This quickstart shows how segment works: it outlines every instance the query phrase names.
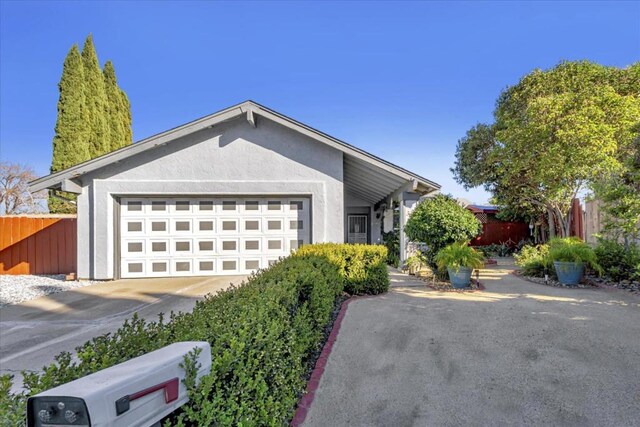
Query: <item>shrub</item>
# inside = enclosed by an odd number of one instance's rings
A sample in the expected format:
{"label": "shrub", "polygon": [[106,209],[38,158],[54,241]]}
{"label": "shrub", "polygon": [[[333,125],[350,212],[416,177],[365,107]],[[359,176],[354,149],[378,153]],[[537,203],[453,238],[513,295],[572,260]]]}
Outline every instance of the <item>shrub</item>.
{"label": "shrub", "polygon": [[492,244],[485,246],[486,250],[490,253],[500,257],[505,257],[509,256],[513,253],[514,249],[505,243],[501,243],[499,244]]}
{"label": "shrub", "polygon": [[388,291],[389,285],[389,278],[386,263],[388,253],[386,246],[376,245],[326,243],[303,246],[296,252],[294,256],[313,255],[325,257],[331,262],[338,267],[344,279],[344,290],[352,295],[367,294],[375,295]]}
{"label": "shrub", "polygon": [[415,251],[412,255],[407,258],[405,262],[405,266],[409,269],[411,274],[420,270],[428,265],[425,257],[423,253],[419,251]]}
{"label": "shrub", "polygon": [[394,230],[386,233],[382,233],[383,244],[387,248],[387,252],[386,263],[392,266],[397,268],[399,266],[400,258],[400,253],[399,232],[396,230]]}
{"label": "shrub", "polygon": [[484,258],[482,254],[471,247],[465,242],[458,242],[447,246],[439,251],[434,258],[439,269],[449,268],[457,272],[463,267],[474,269],[475,268],[482,268],[484,265]]}
{"label": "shrub", "polygon": [[461,206],[450,196],[440,194],[430,198],[426,199],[419,203],[410,216],[405,227],[405,232],[411,241],[424,243],[429,247],[425,253],[430,266],[435,267],[434,258],[438,251],[448,245],[456,242],[467,241],[477,236],[482,231],[482,225],[471,212]]}
{"label": "shrub", "polygon": [[11,427],[24,425],[25,421],[26,407],[26,397],[23,393],[15,394],[10,393],[12,382],[12,375],[5,374],[0,376],[0,426],[5,427]]}
{"label": "shrub", "polygon": [[[172,313],[166,321],[162,315],[156,322],[147,322],[135,315],[113,334],[99,336],[77,348],[77,361],[68,352],[56,356],[56,362],[44,368],[44,373],[24,373],[24,383],[30,395],[114,365],[175,342],[193,340],[210,342],[213,364],[209,375],[205,376],[197,387],[189,382],[190,401],[173,421],[179,425],[282,425],[288,423],[306,383],[305,378],[314,354],[319,351],[323,335],[338,297],[343,291],[343,271],[339,271],[335,262],[324,257],[298,254],[278,263],[268,269],[252,276],[244,283],[198,302],[191,313]],[[0,404],[0,419],[12,420],[14,425],[20,425],[16,414],[24,414],[24,399],[5,393]],[[364,250],[363,258],[385,257],[386,253],[373,254]],[[1,385],[4,393],[10,386],[10,380],[3,376]],[[378,269],[378,264],[371,263],[372,271]]]}
{"label": "shrub", "polygon": [[555,261],[564,262],[572,262],[583,263],[587,266],[601,273],[603,268],[598,263],[594,250],[587,244],[580,239],[575,237],[569,237],[567,238],[554,238],[549,241],[549,248],[548,259],[549,264]]}
{"label": "shrub", "polygon": [[521,269],[521,271],[524,275],[534,277],[544,277],[545,271],[548,267],[548,258],[549,246],[544,244],[543,245],[533,246],[527,245],[522,247],[519,254],[514,254],[515,262]]}
{"label": "shrub", "polygon": [[596,248],[595,252],[598,262],[602,267],[605,274],[614,281],[629,280],[640,280],[640,248],[636,245],[631,245],[627,248],[622,244],[614,240],[600,239]]}

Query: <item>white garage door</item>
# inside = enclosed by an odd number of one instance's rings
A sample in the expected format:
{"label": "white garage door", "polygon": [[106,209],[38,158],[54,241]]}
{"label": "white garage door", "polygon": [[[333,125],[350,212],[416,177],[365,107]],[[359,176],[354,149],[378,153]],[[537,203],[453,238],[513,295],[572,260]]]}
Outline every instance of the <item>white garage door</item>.
{"label": "white garage door", "polygon": [[302,197],[260,198],[125,198],[121,199],[120,240],[121,272],[122,278],[240,274],[247,274],[259,268],[264,268],[300,245],[310,241],[310,200]]}

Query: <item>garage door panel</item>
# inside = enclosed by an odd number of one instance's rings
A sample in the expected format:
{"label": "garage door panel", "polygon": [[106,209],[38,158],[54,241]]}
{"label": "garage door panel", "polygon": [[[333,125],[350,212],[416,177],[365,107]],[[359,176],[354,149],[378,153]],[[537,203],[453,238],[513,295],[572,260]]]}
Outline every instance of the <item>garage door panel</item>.
{"label": "garage door panel", "polygon": [[301,245],[309,242],[310,230],[310,199],[302,197],[245,197],[241,198],[223,197],[218,198],[206,197],[141,197],[121,199],[120,259],[121,277],[147,277],[234,274],[247,274],[260,268],[265,268]]}
{"label": "garage door panel", "polygon": [[155,258],[147,261],[147,269],[149,277],[161,277],[166,276],[170,273],[170,269],[171,259],[169,258]]}
{"label": "garage door panel", "polygon": [[218,266],[220,274],[240,274],[240,267],[239,263],[240,257],[225,257],[227,256],[218,258]]}
{"label": "garage door panel", "polygon": [[146,270],[145,265],[146,261],[143,259],[132,259],[122,258],[122,273],[123,277],[138,278],[146,277]]}

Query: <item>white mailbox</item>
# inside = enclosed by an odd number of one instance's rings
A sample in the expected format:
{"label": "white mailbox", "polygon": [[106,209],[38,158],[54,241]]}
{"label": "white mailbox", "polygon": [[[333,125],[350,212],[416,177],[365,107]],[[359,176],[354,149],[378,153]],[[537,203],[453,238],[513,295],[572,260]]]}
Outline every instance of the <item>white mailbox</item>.
{"label": "white mailbox", "polygon": [[180,366],[184,360],[184,356],[196,348],[202,349],[197,357],[199,366],[197,378],[209,373],[211,368],[211,351],[208,342],[179,342],[41,393],[29,398],[27,408],[27,423],[29,427],[67,426],[116,427],[151,426],[187,402],[188,398],[186,387],[183,383],[185,372]]}

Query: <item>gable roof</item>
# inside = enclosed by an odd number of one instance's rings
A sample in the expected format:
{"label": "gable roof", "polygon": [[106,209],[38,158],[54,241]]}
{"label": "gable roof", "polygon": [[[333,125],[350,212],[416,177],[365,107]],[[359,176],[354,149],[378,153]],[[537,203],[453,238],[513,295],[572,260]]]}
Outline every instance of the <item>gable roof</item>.
{"label": "gable roof", "polygon": [[31,182],[28,188],[33,192],[49,188],[60,188],[63,182],[83,175],[148,150],[171,142],[179,138],[243,115],[247,115],[247,120],[255,126],[255,116],[263,117],[332,147],[347,155],[346,160],[361,166],[373,166],[381,170],[379,174],[401,180],[396,182],[414,181],[414,187],[419,188],[424,192],[429,192],[439,189],[440,185],[436,183],[331,136],[252,101],[249,100],[147,138],[130,145],[55,173],[42,177]]}

